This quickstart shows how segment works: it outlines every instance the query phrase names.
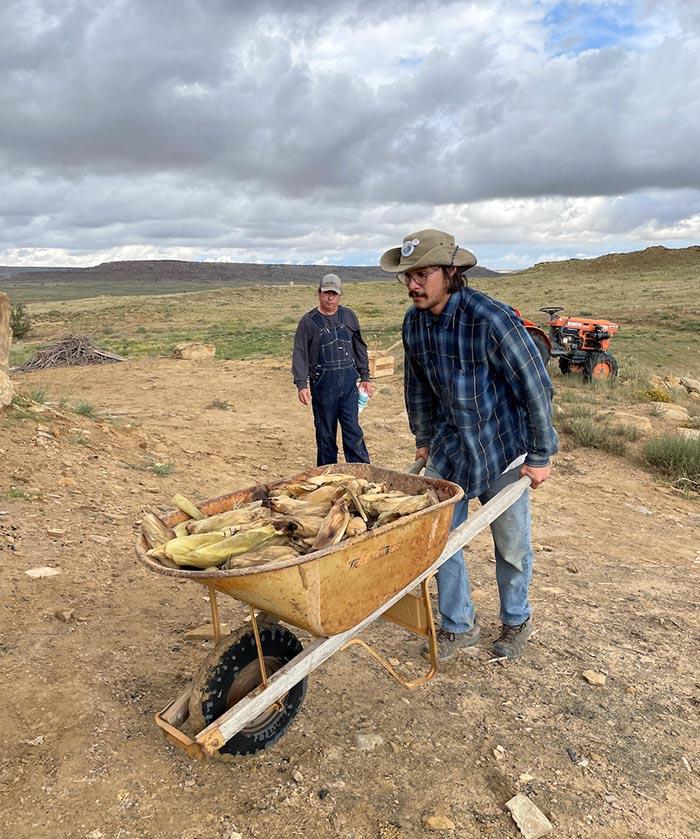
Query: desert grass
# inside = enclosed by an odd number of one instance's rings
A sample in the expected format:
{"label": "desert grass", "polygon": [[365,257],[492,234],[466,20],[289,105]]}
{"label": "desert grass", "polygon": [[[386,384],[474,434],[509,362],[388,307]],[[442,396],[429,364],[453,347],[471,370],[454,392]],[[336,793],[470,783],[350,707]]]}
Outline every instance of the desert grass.
{"label": "desert grass", "polygon": [[650,466],[672,480],[679,487],[696,491],[700,491],[700,438],[690,439],[673,434],[669,434],[649,439],[644,448],[644,455],[647,462]]}

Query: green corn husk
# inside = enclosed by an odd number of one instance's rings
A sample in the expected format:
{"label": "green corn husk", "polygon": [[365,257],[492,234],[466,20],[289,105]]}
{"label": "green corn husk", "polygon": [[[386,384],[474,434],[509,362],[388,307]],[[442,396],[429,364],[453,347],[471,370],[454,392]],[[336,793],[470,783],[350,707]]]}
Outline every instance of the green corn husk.
{"label": "green corn husk", "polygon": [[178,561],[193,552],[197,549],[211,544],[223,540],[224,536],[222,532],[212,532],[214,533],[188,535],[173,539],[166,543],[164,547],[166,556],[171,559]]}
{"label": "green corn husk", "polygon": [[[234,535],[213,543],[204,545],[191,553],[187,558],[187,564],[200,568],[207,568],[220,565],[230,558],[253,550],[278,537],[278,531],[270,524],[262,527],[239,532]],[[173,558],[177,561],[177,557]]]}
{"label": "green corn husk", "polygon": [[191,517],[189,518],[200,520],[206,517],[190,500],[179,494],[177,494],[171,499],[171,503]]}

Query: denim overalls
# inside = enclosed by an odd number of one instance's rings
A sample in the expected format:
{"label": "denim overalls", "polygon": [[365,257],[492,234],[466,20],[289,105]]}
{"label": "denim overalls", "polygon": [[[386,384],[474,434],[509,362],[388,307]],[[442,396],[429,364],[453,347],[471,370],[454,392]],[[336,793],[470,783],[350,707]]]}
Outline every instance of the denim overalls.
{"label": "denim overalls", "polygon": [[338,310],[338,322],[334,325],[317,310],[310,316],[320,330],[320,344],[318,362],[310,374],[310,381],[317,447],[317,466],[336,463],[338,455],[337,438],[337,426],[340,421],[343,449],[346,462],[369,462],[369,457],[358,420],[358,395],[357,380],[359,375],[355,363],[352,348],[352,334],[344,323],[343,310],[341,306]]}

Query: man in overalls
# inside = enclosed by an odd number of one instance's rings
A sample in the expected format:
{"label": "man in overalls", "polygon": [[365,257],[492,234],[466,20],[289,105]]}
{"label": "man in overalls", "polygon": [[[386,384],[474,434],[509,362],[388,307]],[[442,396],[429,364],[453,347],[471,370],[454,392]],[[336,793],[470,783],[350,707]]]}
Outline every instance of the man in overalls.
{"label": "man in overalls", "polygon": [[312,406],[316,434],[317,452],[317,465],[336,463],[338,457],[337,426],[340,422],[343,448],[346,462],[369,462],[369,456],[358,420],[358,390],[357,379],[362,379],[358,388],[370,398],[374,386],[370,383],[367,347],[361,335],[358,319],[352,310],[339,305],[343,287],[340,278],[334,274],[328,274],[323,277],[318,290],[319,305],[303,316],[298,325],[294,341],[292,371],[300,403]]}

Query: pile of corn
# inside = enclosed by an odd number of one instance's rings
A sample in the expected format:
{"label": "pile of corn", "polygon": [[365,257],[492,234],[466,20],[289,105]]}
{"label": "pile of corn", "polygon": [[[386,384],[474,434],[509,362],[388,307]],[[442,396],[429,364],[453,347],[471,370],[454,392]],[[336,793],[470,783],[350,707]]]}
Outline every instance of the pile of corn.
{"label": "pile of corn", "polygon": [[273,489],[275,493],[263,499],[240,504],[232,510],[207,517],[191,502],[177,494],[172,502],[191,517],[171,529],[153,512],[145,513],[142,520],[143,533],[150,547],[148,555],[173,568],[204,569],[215,567],[235,569],[293,558],[329,546],[438,503],[439,499],[432,488],[418,495],[409,495],[347,474],[327,473]]}

